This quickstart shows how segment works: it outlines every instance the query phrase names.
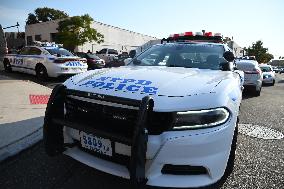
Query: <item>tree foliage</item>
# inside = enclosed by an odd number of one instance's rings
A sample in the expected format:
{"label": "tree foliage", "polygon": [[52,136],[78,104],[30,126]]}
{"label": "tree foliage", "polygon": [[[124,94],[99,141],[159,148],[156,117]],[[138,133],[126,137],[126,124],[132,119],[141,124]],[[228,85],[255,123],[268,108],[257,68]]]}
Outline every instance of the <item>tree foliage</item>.
{"label": "tree foliage", "polygon": [[87,14],[86,14],[82,16],[74,16],[67,19],[65,19],[59,22],[59,25],[57,29],[58,30],[57,39],[59,43],[63,43],[65,48],[66,47],[70,50],[74,50],[75,46],[79,46],[85,44],[83,43],[89,42],[96,41],[94,42],[100,43],[104,41],[104,36],[98,32],[93,28],[91,26],[93,19]]}
{"label": "tree foliage", "polygon": [[266,63],[270,61],[270,60],[274,58],[274,56],[272,54],[268,53],[268,48],[264,48],[263,46],[263,42],[259,40],[260,41],[258,41],[254,43],[253,43],[251,47],[245,48],[246,51],[248,56],[255,56],[257,61],[260,63]]}
{"label": "tree foliage", "polygon": [[45,8],[39,8],[35,9],[34,13],[29,13],[26,22],[27,25],[43,22],[59,19],[67,18],[68,16],[68,14],[63,11],[58,10],[51,8],[43,7]]}

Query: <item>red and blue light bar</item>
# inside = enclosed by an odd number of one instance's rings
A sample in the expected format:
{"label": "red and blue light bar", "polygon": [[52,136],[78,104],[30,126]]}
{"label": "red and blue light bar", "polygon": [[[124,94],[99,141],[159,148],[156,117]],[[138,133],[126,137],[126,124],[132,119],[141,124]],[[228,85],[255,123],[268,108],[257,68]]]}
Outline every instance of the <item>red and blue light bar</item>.
{"label": "red and blue light bar", "polygon": [[223,41],[221,33],[215,33],[214,36],[212,32],[208,32],[202,33],[204,32],[199,32],[193,33],[192,31],[188,31],[183,33],[175,34],[170,35],[166,40],[165,38],[161,41],[168,41],[166,42],[175,41],[192,41],[205,42],[222,43]]}

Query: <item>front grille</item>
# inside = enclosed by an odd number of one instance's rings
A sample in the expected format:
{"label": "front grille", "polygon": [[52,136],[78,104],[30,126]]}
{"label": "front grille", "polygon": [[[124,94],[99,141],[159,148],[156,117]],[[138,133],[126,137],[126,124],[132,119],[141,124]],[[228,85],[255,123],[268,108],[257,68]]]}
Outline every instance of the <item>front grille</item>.
{"label": "front grille", "polygon": [[[135,109],[129,109],[131,106],[128,108],[115,107],[107,105],[88,102],[88,98],[83,97],[86,100],[81,100],[77,99],[67,96],[65,103],[66,113],[65,118],[72,122],[76,122],[81,124],[88,125],[96,129],[104,132],[117,134],[121,136],[126,137],[131,139],[133,134],[138,115],[138,107]],[[173,113],[165,112],[151,112],[148,116],[147,125],[148,134],[157,135],[169,129],[172,128],[173,122]]]}

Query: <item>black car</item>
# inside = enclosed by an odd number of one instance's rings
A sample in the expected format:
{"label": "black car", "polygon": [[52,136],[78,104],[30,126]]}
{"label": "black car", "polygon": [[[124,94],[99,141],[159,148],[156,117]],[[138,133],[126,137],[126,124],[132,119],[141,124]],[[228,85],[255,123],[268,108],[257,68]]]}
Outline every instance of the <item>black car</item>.
{"label": "black car", "polygon": [[88,67],[89,71],[91,69],[96,69],[105,67],[105,61],[97,56],[96,55],[96,54],[91,53],[77,52],[76,55],[82,58],[86,58],[87,60]]}

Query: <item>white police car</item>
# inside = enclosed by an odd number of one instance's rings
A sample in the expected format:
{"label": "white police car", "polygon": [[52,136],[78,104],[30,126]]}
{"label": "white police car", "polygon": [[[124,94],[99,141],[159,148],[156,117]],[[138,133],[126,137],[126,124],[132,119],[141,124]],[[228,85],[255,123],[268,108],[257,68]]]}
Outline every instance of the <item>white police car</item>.
{"label": "white police car", "polygon": [[232,171],[235,153],[237,137],[237,128],[239,109],[242,97],[243,72],[233,69],[234,55],[226,45],[221,43],[221,37],[206,33],[202,35],[195,35],[191,32],[187,32],[182,35],[175,35],[163,40],[163,44],[155,45],[134,58],[130,64],[122,67],[89,71],[85,73],[74,76],[61,85],[55,86],[47,106],[44,124],[44,141],[46,152],[52,156],[63,153],[93,168],[121,177],[129,179],[132,184],[132,188],[142,188],[146,185],[164,187],[199,187],[213,184]]}
{"label": "white police car", "polygon": [[3,60],[4,68],[7,72],[14,71],[18,71],[22,72],[36,75],[39,79],[44,80],[48,77],[57,77],[61,75],[65,75],[76,74],[81,73],[87,71],[87,67],[86,60],[79,57],[75,56],[70,52],[56,44],[52,43],[42,42],[43,43],[37,42],[35,46],[27,46],[22,49],[18,54],[9,54],[5,55]]}

